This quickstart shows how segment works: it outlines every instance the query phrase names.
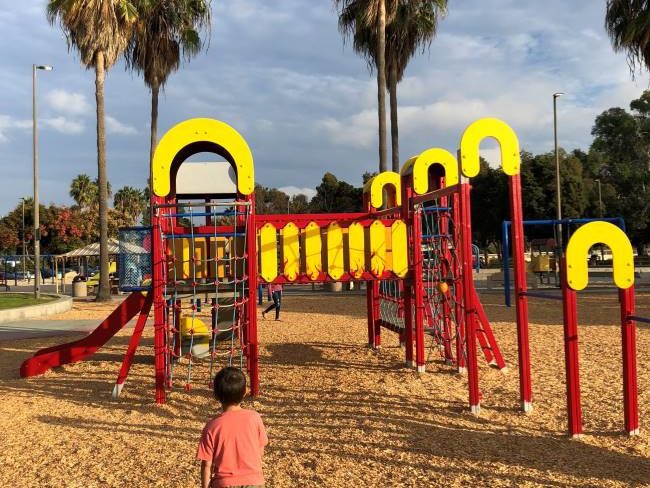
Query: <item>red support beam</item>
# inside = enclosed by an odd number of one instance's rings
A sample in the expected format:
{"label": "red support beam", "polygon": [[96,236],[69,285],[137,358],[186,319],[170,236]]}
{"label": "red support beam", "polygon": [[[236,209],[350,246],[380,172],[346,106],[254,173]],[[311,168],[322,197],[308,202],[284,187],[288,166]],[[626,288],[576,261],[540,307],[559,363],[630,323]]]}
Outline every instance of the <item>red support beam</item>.
{"label": "red support beam", "polygon": [[580,395],[577,318],[577,301],[576,292],[569,287],[566,281],[566,267],[565,259],[561,257],[560,267],[563,304],[564,341],[566,382],[567,398],[568,432],[571,437],[578,437],[582,435],[582,416]]}
{"label": "red support beam", "polygon": [[120,369],[113,392],[113,398],[118,398],[122,390],[124,382],[128,376],[140,339],[148,318],[153,302],[153,296],[150,292],[146,297],[138,318],[137,322],[130,339],[129,344]]}
{"label": "red support beam", "polygon": [[257,311],[256,307],[257,299],[257,242],[255,204],[255,195],[253,194],[246,199],[250,202],[250,211],[246,225],[247,229],[246,253],[247,255],[246,263],[247,267],[246,271],[248,278],[248,299],[245,304],[247,317],[247,342],[242,345],[247,353],[247,360],[249,367],[250,390],[253,397],[259,395],[259,367],[258,344],[257,321]]}
{"label": "red support beam", "polygon": [[465,330],[466,334],[466,345],[469,400],[471,412],[477,416],[480,412],[480,398],[477,356],[476,307],[474,301],[475,292],[473,284],[472,267],[472,241],[471,218],[470,187],[468,182],[460,182],[460,218],[458,219],[461,235],[460,259],[462,264],[462,274]]}
{"label": "red support beam", "polygon": [[533,409],[529,337],[527,286],[526,277],[526,265],[524,255],[523,211],[522,206],[521,183],[520,175],[509,176],[509,190],[514,274],[515,297],[518,349],[520,393],[520,404],[523,412],[529,412]]}
{"label": "red support beam", "polygon": [[152,246],[152,287],[154,314],[154,357],[155,379],[155,402],[162,405],[166,400],[165,369],[165,356],[170,357],[165,350],[165,305],[163,295],[163,289],[165,281],[164,270],[166,256],[166,251],[163,246],[162,233],[166,231],[168,223],[164,222],[163,213],[169,213],[167,208],[155,208],[155,205],[165,203],[163,198],[152,195]]}
{"label": "red support beam", "polygon": [[636,345],[636,325],[633,318],[635,311],[635,296],[634,285],[627,289],[619,289],[619,296],[621,316],[622,349],[623,371],[624,420],[625,427],[625,431],[631,436],[639,435],[638,396]]}

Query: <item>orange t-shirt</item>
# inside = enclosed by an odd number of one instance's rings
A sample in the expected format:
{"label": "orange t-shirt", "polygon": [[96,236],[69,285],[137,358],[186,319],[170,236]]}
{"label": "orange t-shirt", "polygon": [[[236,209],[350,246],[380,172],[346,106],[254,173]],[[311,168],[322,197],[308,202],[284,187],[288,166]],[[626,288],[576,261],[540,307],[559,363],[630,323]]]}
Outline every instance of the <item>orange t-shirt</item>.
{"label": "orange t-shirt", "polygon": [[252,410],[243,409],[224,412],[207,423],[203,430],[196,455],[200,461],[212,461],[212,473],[211,488],[218,488],[242,485],[264,485],[264,479],[262,469],[262,455],[263,449],[268,443],[267,435],[260,415]]}

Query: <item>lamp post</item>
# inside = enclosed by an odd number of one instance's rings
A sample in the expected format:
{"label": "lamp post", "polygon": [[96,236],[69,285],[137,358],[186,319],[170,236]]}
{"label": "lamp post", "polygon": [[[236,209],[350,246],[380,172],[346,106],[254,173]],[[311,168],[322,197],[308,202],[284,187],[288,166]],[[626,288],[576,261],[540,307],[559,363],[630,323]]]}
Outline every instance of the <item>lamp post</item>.
{"label": "lamp post", "polygon": [[40,228],[39,216],[38,171],[37,133],[36,106],[36,74],[37,70],[51,71],[53,67],[49,65],[40,65],[32,64],[32,71],[33,90],[32,95],[33,109],[32,113],[33,117],[33,181],[34,193],[33,197],[34,209],[33,213],[34,217],[34,269],[35,273],[34,280],[34,296],[36,299],[40,298]]}
{"label": "lamp post", "polygon": [[[558,144],[557,129],[557,99],[565,93],[561,92],[557,92],[553,94],[553,107],[554,129],[554,145],[556,165],[556,218],[559,222],[562,220],[561,201],[560,169]],[[557,246],[559,255],[561,256],[563,251],[562,224],[558,222],[556,226],[557,240]]]}
{"label": "lamp post", "polygon": [[23,279],[26,279],[26,252],[25,229],[25,198],[21,196],[22,206],[22,227],[21,231],[22,251],[22,265]]}
{"label": "lamp post", "polygon": [[601,183],[600,179],[595,179],[595,180],[598,184],[598,191],[599,211],[599,215],[602,220],[603,217],[603,209],[602,200]]}

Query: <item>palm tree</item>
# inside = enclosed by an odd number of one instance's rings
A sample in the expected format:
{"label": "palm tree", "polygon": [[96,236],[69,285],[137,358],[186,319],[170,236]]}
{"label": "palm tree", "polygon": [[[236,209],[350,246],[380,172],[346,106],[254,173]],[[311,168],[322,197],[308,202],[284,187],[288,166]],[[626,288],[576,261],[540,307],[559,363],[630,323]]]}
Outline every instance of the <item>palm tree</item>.
{"label": "palm tree", "polygon": [[98,191],[97,185],[95,181],[91,180],[89,176],[85,174],[78,174],[72,181],[70,188],[69,194],[74,200],[79,208],[83,210],[91,207],[96,200]]}
{"label": "palm tree", "polygon": [[150,163],[157,143],[158,100],[160,88],[164,86],[169,75],[178,69],[183,57],[188,61],[200,51],[203,44],[200,37],[200,30],[210,27],[210,2],[203,0],[139,0],[138,5],[138,21],[126,53],[126,59],[129,67],[143,73],[145,82],[151,91],[151,120]]}
{"label": "palm tree", "polygon": [[108,199],[106,155],[104,94],[105,71],[113,65],[126,49],[137,14],[137,9],[130,0],[49,0],[47,6],[47,18],[51,24],[58,23],[65,34],[69,47],[77,50],[85,67],[95,69],[95,85],[97,128],[97,155],[99,198],[100,250],[100,280],[97,298],[99,301],[110,300],[108,240]]}
{"label": "palm tree", "polygon": [[115,209],[122,218],[126,225],[131,226],[135,225],[139,217],[147,207],[147,202],[143,191],[129,186],[125,186],[117,191],[114,196],[113,205]]}
{"label": "palm tree", "polygon": [[[377,72],[378,98],[378,125],[379,147],[379,172],[386,171],[387,167],[386,156],[386,113],[385,104],[386,82],[385,56],[386,40],[386,26],[392,19],[399,0],[334,0],[335,6],[340,9],[339,14],[339,28],[344,37],[354,36],[357,29],[366,28],[372,29],[375,34],[377,55],[375,61]],[[353,22],[343,21],[348,18],[353,18]]]}
{"label": "palm tree", "polygon": [[[390,102],[392,157],[392,171],[399,171],[400,165],[398,131],[397,98],[397,85],[402,79],[408,63],[419,49],[429,46],[437,31],[437,26],[439,18],[446,14],[447,0],[401,0],[397,6],[392,21],[386,25],[386,44],[385,48],[386,72]],[[376,31],[358,22],[358,14],[349,11],[346,16],[340,16],[339,23],[349,25],[348,29],[354,31],[353,43],[356,51],[364,55],[371,69],[377,66]]]}
{"label": "palm tree", "polygon": [[650,69],[650,7],[646,1],[632,0],[607,0],[605,25],[615,50],[626,52],[632,75],[638,66]]}

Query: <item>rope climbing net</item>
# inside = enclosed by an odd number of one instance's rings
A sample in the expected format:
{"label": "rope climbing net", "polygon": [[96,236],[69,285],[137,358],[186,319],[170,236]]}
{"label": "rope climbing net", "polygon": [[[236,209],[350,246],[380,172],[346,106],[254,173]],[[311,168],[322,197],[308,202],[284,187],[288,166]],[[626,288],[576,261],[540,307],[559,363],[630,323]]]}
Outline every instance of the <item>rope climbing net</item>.
{"label": "rope climbing net", "polygon": [[432,344],[448,364],[464,365],[466,361],[465,335],[463,329],[464,307],[462,289],[462,269],[457,251],[458,247],[457,225],[454,220],[454,208],[444,200],[435,200],[416,206],[416,214],[419,214],[422,227],[422,265],[423,273],[425,330],[433,339]]}
{"label": "rope climbing net", "polygon": [[245,312],[250,279],[247,275],[247,224],[251,214],[251,206],[246,202],[203,202],[197,210],[198,204],[182,203],[160,205],[154,209],[161,221],[160,240],[165,253],[162,269],[165,341],[165,385],[172,389],[178,382],[190,391],[194,378],[204,377],[208,383],[219,368],[228,365],[244,368],[247,342],[247,316]]}

